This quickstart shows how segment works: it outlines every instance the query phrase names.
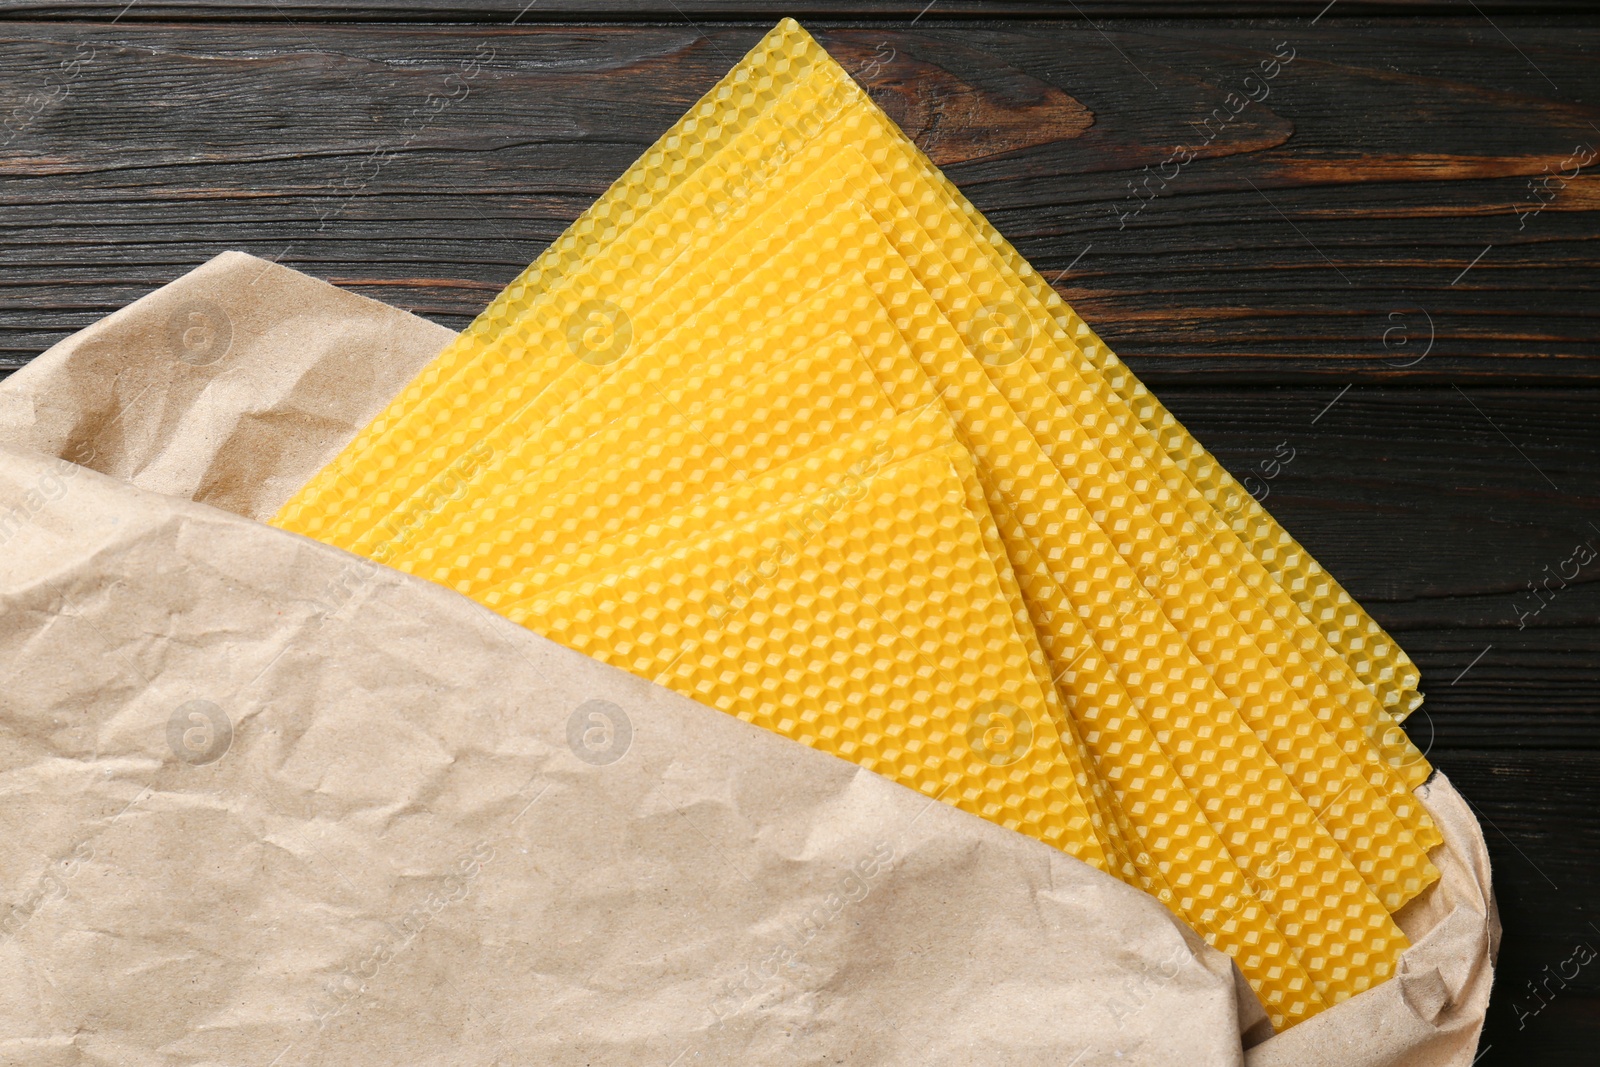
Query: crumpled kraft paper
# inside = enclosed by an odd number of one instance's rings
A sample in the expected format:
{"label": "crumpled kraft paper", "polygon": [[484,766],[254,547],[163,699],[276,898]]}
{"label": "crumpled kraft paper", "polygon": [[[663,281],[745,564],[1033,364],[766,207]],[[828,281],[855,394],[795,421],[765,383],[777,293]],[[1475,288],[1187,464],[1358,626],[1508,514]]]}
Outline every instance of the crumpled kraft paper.
{"label": "crumpled kraft paper", "polygon": [[1470,1065],[1487,1000],[1498,933],[1483,838],[1468,808],[1441,774],[1418,792],[1445,832],[1441,882],[1399,916],[1413,942],[1399,977],[1264,1042],[1262,1012],[1225,957],[1206,947],[1152,899],[1045,846],[556,646],[443,589],[260,524],[450,339],[448,330],[253,257],[230,252],[59,344],[0,385],[0,975],[0,1064],[648,1063]]}

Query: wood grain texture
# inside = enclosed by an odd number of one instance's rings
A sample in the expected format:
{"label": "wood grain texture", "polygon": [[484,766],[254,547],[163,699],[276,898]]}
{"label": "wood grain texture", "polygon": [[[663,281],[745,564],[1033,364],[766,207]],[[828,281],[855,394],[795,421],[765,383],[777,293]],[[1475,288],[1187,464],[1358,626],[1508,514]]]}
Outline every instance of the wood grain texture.
{"label": "wood grain texture", "polygon": [[[1341,380],[1345,375],[1459,381],[1514,373],[1522,381],[1600,381],[1595,319],[1598,166],[1550,182],[1555,200],[1534,216],[1530,180],[1548,180],[1579,144],[1600,146],[1600,111],[1574,102],[1600,94],[1599,33],[1498,22],[1518,39],[1513,48],[1486,23],[1272,25],[1153,23],[904,29],[819,28],[824,39],[1042,271],[1065,273],[1058,287],[1117,348],[1140,355],[1154,384],[1202,373],[1207,381]],[[373,290],[403,305],[459,324],[583,208],[766,28],[660,27],[365,29],[281,24],[238,26],[10,26],[0,62],[21,74],[0,89],[0,111],[24,117],[1,153],[7,310],[46,292],[78,295],[55,322],[0,311],[0,357],[13,362],[209,252],[235,246]],[[1232,116],[1229,101],[1284,40],[1297,58],[1269,83],[1270,96]],[[1432,326],[1434,349],[1421,365],[1393,346],[1395,313]],[[1182,146],[1197,155],[1171,181],[1147,180]],[[465,83],[458,64],[488,53],[480,77]]]}
{"label": "wood grain texture", "polygon": [[919,23],[995,19],[1217,18],[1342,19],[1353,16],[1446,15],[1490,17],[1585,13],[1593,8],[1582,0],[1475,0],[1470,6],[1455,0],[1319,0],[1283,0],[1273,3],[1227,0],[932,0],[804,0],[800,3],[738,0],[419,0],[105,0],[11,0],[0,18],[30,19],[115,18],[120,21],[221,20],[252,18],[349,22],[361,20],[537,24],[556,22],[683,22],[691,20],[814,19],[888,20]]}
{"label": "wood grain texture", "polygon": [[[1600,563],[1561,576],[1579,543],[1600,541],[1599,162],[1572,167],[1578,145],[1600,149],[1600,19],[1522,18],[1490,6],[1461,19],[1355,18],[1352,3],[1311,25],[1324,3],[1282,7],[1273,22],[1220,19],[1246,6],[1203,4],[1188,19],[1100,21],[1106,11],[1171,13],[1173,5],[1080,5],[1095,21],[1021,21],[1049,9],[1040,4],[945,4],[911,25],[923,3],[852,6],[850,23],[807,24],[1232,471],[1255,482],[1276,515],[1392,631],[1422,668],[1428,701],[1412,733],[1478,808],[1488,835],[1507,935],[1484,1064],[1590,1064],[1600,1028],[1600,968],[1590,967],[1535,1016],[1519,990],[1568,957],[1578,939],[1600,944]],[[9,6],[0,43],[0,360],[10,367],[223,249],[240,247],[459,328],[770,27],[779,10],[747,4],[573,6],[542,4],[508,27],[525,0],[233,3],[141,0],[113,25],[121,5],[61,0]],[[1263,463],[1283,444],[1295,458],[1269,478]],[[1287,48],[1295,57],[1264,84],[1259,73]],[[526,25],[535,18],[581,17],[588,25]]]}

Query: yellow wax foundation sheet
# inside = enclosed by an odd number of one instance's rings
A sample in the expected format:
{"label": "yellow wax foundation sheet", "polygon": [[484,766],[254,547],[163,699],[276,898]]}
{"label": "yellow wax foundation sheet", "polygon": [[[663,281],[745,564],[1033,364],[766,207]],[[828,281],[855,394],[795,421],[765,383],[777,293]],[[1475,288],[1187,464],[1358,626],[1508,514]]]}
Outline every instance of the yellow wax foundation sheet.
{"label": "yellow wax foundation sheet", "polygon": [[[835,427],[866,424],[894,413],[878,382],[842,336],[804,347],[798,323],[761,335],[769,344],[782,341],[786,349],[775,354],[747,345],[723,353],[692,373],[682,373],[686,359],[639,356],[628,379],[617,378],[618,409],[591,391],[597,417],[616,409],[627,413],[587,438],[581,408],[569,409],[547,427],[549,441],[563,437],[575,443],[555,462],[544,462],[552,453],[535,439],[511,437],[512,447],[490,465],[485,478],[500,487],[487,501],[466,493],[429,518],[426,527],[438,535],[435,542],[422,534],[394,559],[398,565],[474,593],[474,582],[495,582],[503,574],[526,576],[556,547],[660,512],[695,486],[705,489],[828,439]],[[808,322],[829,323],[848,310],[835,299],[834,307],[810,306]],[[1042,682],[1052,697],[1049,672],[1033,644]],[[469,550],[462,539],[480,535]]]}
{"label": "yellow wax foundation sheet", "polygon": [[[787,21],[770,35],[549,251],[498,299],[461,340],[468,348],[544,297],[546,283],[565,279],[578,263],[625,232],[634,238],[613,278],[620,296],[633,280],[632,270],[675,238],[681,243],[693,233],[696,196],[705,195],[704,160],[735,160],[731,184],[736,192],[748,187],[773,160],[783,160],[799,137],[812,135],[848,105],[872,105],[797,25]],[[1288,561],[1286,588],[1351,660],[1363,679],[1403,714],[1416,704],[1416,672],[1402,653],[1274,523],[1176,423],[936,170],[897,134],[947,200],[967,215],[991,248],[1016,270],[1027,292],[1042,301],[1068,335],[1086,339],[1085,351],[1173,456],[1169,460],[1195,477],[1195,484],[1271,566]],[[616,314],[622,301],[599,300],[562,318],[575,337],[588,336],[591,322],[604,336],[585,355],[606,360],[625,339],[628,323]],[[447,352],[371,429],[380,437],[420,394],[471,361],[471,353]],[[643,227],[632,222],[652,206],[670,201],[667,226]],[[342,478],[351,492],[345,464],[337,463],[307,489],[314,496]],[[487,377],[473,384],[479,395],[495,395],[495,381]],[[751,137],[749,128],[770,117],[760,136]],[[363,442],[359,440],[346,456],[359,455]],[[285,518],[295,514],[298,502],[290,501]]]}
{"label": "yellow wax foundation sheet", "polygon": [[[506,614],[567,645],[807,744],[825,748],[931,795],[1097,862],[1088,812],[1022,641],[1012,626],[1001,587],[955,471],[936,454],[926,454],[864,479],[855,499],[805,500],[514,605]],[[813,508],[828,511],[820,524]]]}
{"label": "yellow wax foundation sheet", "polygon": [[[1183,624],[1191,646],[1242,710],[1328,826],[1369,876],[1378,880],[1391,911],[1404,904],[1432,880],[1422,846],[1412,839],[1410,825],[1392,826],[1382,796],[1366,797],[1369,786],[1324,724],[1332,719],[1350,741],[1361,741],[1361,727],[1333,701],[1322,701],[1323,716],[1312,722],[1310,705],[1297,697],[1274,661],[1296,670],[1300,660],[1271,616],[1192,526],[1178,525],[1176,506],[1169,495],[1119,470],[1115,443],[1103,454],[1083,427],[1094,419],[1077,420],[1021,359],[999,364],[990,360],[988,372],[1049,451],[1054,465],[1149,590],[1157,591],[1170,618]],[[924,245],[919,258],[929,284],[938,286],[942,305],[974,302],[959,273],[947,270],[938,278],[937,250]],[[1419,829],[1434,832],[1400,778],[1384,781]],[[1397,866],[1389,846],[1398,840],[1406,852]],[[991,327],[1005,344],[1005,325]],[[1382,776],[1383,766],[1377,761],[1370,770]],[[1086,403],[1076,410],[1095,411]]]}
{"label": "yellow wax foundation sheet", "polygon": [[[1088,737],[1097,767],[1116,784],[1115,801],[1143,876],[1138,883],[1180,914],[1211,943],[1233,953],[1277,1026],[1283,1027],[1324,1007],[1294,949],[1283,937],[1241,871],[1132,710],[1106,693],[1101,699],[1081,702],[1081,718],[1062,731],[1064,736]],[[706,528],[747,523],[762,500],[783,502],[835,492],[853,492],[860,479],[877,469],[929,451],[942,450],[968,486],[968,507],[978,518],[988,516],[967,452],[957,444],[948,421],[925,407],[898,417],[876,430],[853,435],[828,450],[803,457],[688,506],[656,522],[570,553],[573,560],[551,570],[542,582],[537,575],[509,582],[484,601],[538,629],[543,623],[538,593],[608,569],[603,561],[653,557],[700,535]],[[993,522],[984,522],[984,540],[998,560],[1006,559]],[[805,512],[808,524],[828,513],[813,502]],[[1004,564],[999,570],[1010,597],[1016,581]]]}
{"label": "yellow wax foundation sheet", "polygon": [[[1332,825],[1341,841],[1350,840],[1352,849],[1359,854],[1364,873],[1372,874],[1389,891],[1385,899],[1393,909],[1415,894],[1429,880],[1426,859],[1403,830],[1391,833],[1384,820],[1391,818],[1387,813],[1377,817],[1375,829],[1367,831],[1364,809],[1374,803],[1362,796],[1367,787],[1363,782],[1350,780],[1351,774],[1339,765],[1346,762],[1318,724],[1308,728],[1315,742],[1321,741],[1320,751],[1313,743],[1308,755],[1301,756],[1300,766],[1313,769],[1310,781],[1319,808],[1332,807],[1324,821]],[[1259,717],[1264,732],[1278,731],[1275,738],[1283,761],[1287,763],[1297,742],[1286,712],[1273,719],[1264,710]],[[839,188],[838,160],[850,158],[847,148],[841,153],[830,151],[820,170],[810,169],[821,161],[801,159],[802,169],[830,191]],[[1375,837],[1398,843],[1402,851],[1399,863],[1382,862],[1376,855]],[[1326,785],[1316,780],[1313,770],[1320,765],[1346,771]],[[816,228],[831,231],[834,225],[824,225]],[[1215,621],[1214,628],[1233,624]],[[1191,587],[1190,595],[1205,596],[1203,588],[1197,595]]]}
{"label": "yellow wax foundation sheet", "polygon": [[[701,310],[668,331],[658,347],[654,319],[639,313],[635,330],[636,353],[619,362],[617,374],[562,376],[521,412],[486,438],[505,449],[495,460],[496,477],[486,473],[483,480],[493,485],[482,496],[469,492],[413,523],[407,555],[433,559],[439,551],[433,540],[452,547],[503,515],[521,519],[526,502],[535,496],[529,473],[596,423],[580,421],[571,431],[564,407],[582,396],[620,403],[663,403],[673,415],[682,403],[716,403],[722,392],[702,392],[699,384],[726,379],[733,361],[771,355],[772,344],[797,354],[804,322],[830,323],[832,318],[807,313],[806,303],[836,271],[852,262],[851,233],[807,230],[808,218],[799,215],[774,232],[747,227],[727,243],[718,255],[702,262],[672,289],[688,294],[698,290],[718,295]],[[735,434],[750,432],[751,440],[730,445],[729,449],[804,447],[806,439],[789,440],[794,422],[751,416],[758,421],[734,427]],[[457,551],[426,576],[467,592],[479,565],[471,552]],[[537,548],[520,538],[506,550],[524,562]],[[867,391],[881,411],[893,410],[880,388]],[[571,522],[565,536],[585,536],[592,524]],[[641,458],[617,453],[617,463],[637,466]],[[614,382],[619,392],[601,395],[592,391]],[[797,382],[793,369],[779,369],[788,381]],[[857,420],[868,418],[865,410],[845,416]],[[662,382],[671,382],[676,392],[662,392]],[[355,550],[365,547],[358,535]],[[586,383],[594,388],[579,394]]]}
{"label": "yellow wax foundation sheet", "polygon": [[[874,178],[888,176],[895,193],[869,187],[861,196],[897,247],[918,270],[919,279],[937,294],[954,321],[965,324],[965,332],[1001,387],[1015,387],[1042,418],[1068,418],[1076,411],[1080,440],[1103,453],[1107,472],[1130,486],[1160,517],[1187,557],[1263,643],[1274,645],[1274,659],[1290,672],[1304,664],[1325,680],[1314,692],[1316,716],[1352,741],[1362,729],[1382,752],[1370,755],[1376,786],[1386,781],[1398,804],[1416,807],[1404,794],[1427,777],[1427,765],[1339,657],[1175,466],[1162,460],[1156,443],[1072,341],[1064,336],[989,243],[939,197],[914,166],[917,156],[901,138],[888,136],[879,113],[862,110],[867,131],[853,136],[852,145],[877,159]],[[1054,430],[1044,436],[1048,448],[1066,453],[1070,437]],[[1052,403],[1051,390],[1071,404]],[[1378,762],[1386,762],[1393,773],[1385,776]]]}
{"label": "yellow wax foundation sheet", "polygon": [[[632,315],[652,297],[660,269],[676,259],[690,262],[760,209],[742,197],[762,171],[791,157],[847,98],[841,90],[829,106],[803,78],[814,63],[784,58],[784,42],[771,38],[751,56],[762,61],[741,65],[660,142],[683,146],[655,156],[648,170],[637,165],[516,282],[323,472],[282,508],[280,525],[340,545],[351,523],[366,521],[363,500],[386,507],[397,485],[403,493],[427,481],[465,448],[469,437],[514,411],[576,362],[597,370],[615,362],[632,347],[635,331]],[[705,153],[728,159],[727,173],[695,165]],[[711,197],[737,205],[731,218],[706,206]],[[544,329],[537,332],[522,318],[541,311]],[[770,110],[771,122],[758,126],[749,120]]]}
{"label": "yellow wax foundation sheet", "polygon": [[1236,962],[1280,1030],[1391,977],[1407,941],[1390,916],[1440,877],[1428,854],[1443,838],[1412,792],[1432,771],[1398,724],[1422,699],[1406,655],[1213,459],[804,31],[786,19],[280,511],[274,523],[442,583],[563,644],[1058,847],[1152,894]]}

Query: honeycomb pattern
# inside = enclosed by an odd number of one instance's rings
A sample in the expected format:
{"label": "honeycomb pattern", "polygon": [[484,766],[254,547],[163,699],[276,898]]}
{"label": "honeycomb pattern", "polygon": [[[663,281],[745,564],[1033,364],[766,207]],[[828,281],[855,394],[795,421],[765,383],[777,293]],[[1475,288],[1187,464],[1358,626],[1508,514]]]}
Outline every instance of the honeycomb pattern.
{"label": "honeycomb pattern", "polygon": [[[825,749],[925,793],[1079,855],[1101,866],[1084,799],[1016,630],[958,477],[937,451],[902,462],[864,481],[860,496],[830,509],[826,497],[804,499],[750,521],[682,542],[669,551],[558,587],[507,609],[508,618],[530,622],[555,640],[808,745]],[[1004,732],[1029,736],[1024,747],[968,729],[976,710],[988,707],[1010,709]],[[819,507],[827,518],[806,524]]]}
{"label": "honeycomb pattern", "polygon": [[[982,359],[986,370],[1049,453],[1073,492],[1135,570],[1144,586],[1157,594],[1169,618],[1181,625],[1191,647],[1241,711],[1388,908],[1395,911],[1438,877],[1410,826],[1397,818],[1384,797],[1358,775],[1354,762],[1304,700],[1299,700],[1275,663],[1291,647],[1272,615],[1260,610],[1241,579],[1197,529],[1181,524],[1179,505],[1136,464],[1130,475],[1125,438],[1089,433],[1087,425],[1108,426],[1105,418],[1073,419],[1071,411],[1100,413],[1094,393],[1080,383],[1071,409],[1043,381],[1024,354],[1044,344],[1046,329],[1019,328],[1009,315],[990,316],[990,353],[1016,352],[1018,359]],[[925,286],[952,320],[969,322],[1009,294],[980,257],[971,257],[957,269],[940,250],[961,245],[959,232],[945,232],[942,240],[931,239],[894,195],[858,196],[873,203],[879,221]],[[1397,777],[1391,785],[1419,830],[1437,831]],[[844,128],[840,135],[851,139],[832,150],[845,156],[877,147],[868,134]],[[993,283],[986,300],[968,286]]]}
{"label": "honeycomb pattern", "polygon": [[717,491],[736,479],[808,451],[857,424],[877,422],[894,414],[850,338],[840,335],[814,350],[781,350],[769,360],[758,355],[726,378],[728,397],[706,393],[699,375],[671,384],[647,398],[627,417],[614,421],[548,463],[512,452],[485,496],[460,500],[463,513],[455,524],[438,528],[436,537],[418,542],[399,566],[464,592],[542,567],[564,542],[605,537],[628,523],[653,520],[692,491]]}
{"label": "honeycomb pattern", "polygon": [[[1207,811],[1226,815],[1230,844],[1256,863],[1277,863],[1261,897],[1287,938],[1305,937],[1318,954],[1304,960],[1321,998],[1333,1004],[1391,974],[1405,939],[1359,874],[1170,623],[1104,534],[1089,518],[1039,444],[927,292],[906,282],[910,270],[869,226],[859,239],[869,249],[867,280],[893,297],[902,335],[910,341],[926,375],[940,393],[990,492],[990,504],[1007,544],[1025,543],[1051,564],[1051,574],[1066,599],[1034,611],[1035,624],[1065,626],[1064,619],[1076,613],[1105,655],[1125,673],[1128,688],[1157,697],[1144,710],[1164,736],[1180,739],[1168,754],[1191,789],[1208,788]],[[1274,811],[1283,821],[1270,827],[1242,818],[1245,811]],[[1009,530],[1005,517],[1007,499],[1028,503]],[[1294,863],[1278,862],[1287,849]]]}
{"label": "honeycomb pattern", "polygon": [[[1272,595],[1274,611],[1256,614],[1266,641],[1297,656],[1296,644],[1305,646],[1308,668],[1329,681],[1316,692],[1314,712],[1330,730],[1337,731],[1348,753],[1366,763],[1375,788],[1383,789],[1424,848],[1438,844],[1440,836],[1410,792],[1432,770],[1370,693],[1361,692],[1351,670],[1318,633],[1305,613],[1292,603],[1178,467],[1163,452],[1120,397],[995,249],[994,243],[951,206],[951,201],[916,163],[931,167],[864,97],[857,111],[847,110],[840,126],[849,126],[850,146],[872,155],[882,178],[895,189],[890,208],[875,213],[910,262],[921,260],[916,244],[962,258],[948,278],[971,283],[976,291],[963,318],[999,307],[1014,312],[992,317],[995,329],[1015,335],[1009,321],[1022,316],[1027,327],[1004,348],[1027,357],[1073,410],[1091,410],[1112,433],[1095,435],[1096,420],[1083,424],[1113,461],[1125,456],[1133,468],[1156,475],[1200,529],[1208,532],[1216,560],[1263,596]],[[986,364],[1014,372],[1021,363],[987,358]],[[1295,643],[1279,644],[1287,627],[1295,630]],[[931,290],[942,291],[943,281],[922,277]],[[881,192],[862,197],[866,203],[883,203]],[[857,112],[866,116],[865,130],[856,127]],[[924,227],[937,237],[916,237]],[[1406,893],[1413,894],[1423,886],[1413,883]]]}
{"label": "honeycomb pattern", "polygon": [[[684,223],[684,219],[717,218],[722,232],[759,212],[769,186],[758,179],[812,136],[848,96],[842,83],[820,91],[804,78],[811,68],[807,58],[785,59],[788,34],[780,32],[756,51],[773,65],[769,70],[736,70],[640,160],[577,223],[409,385],[330,465],[284,505],[275,521],[280,526],[351,549],[350,529],[370,524],[382,510],[413,495],[446,474],[476,436],[536,395],[576,360],[564,334],[572,313],[601,290],[606,300],[625,309],[647,300],[663,265],[706,252],[714,235]],[[728,167],[687,167],[689,157],[727,159]],[[776,103],[771,120],[756,128],[750,120]],[[712,199],[736,205],[731,213],[709,210]]]}
{"label": "honeycomb pattern", "polygon": [[948,420],[934,404],[912,407],[891,419],[868,426],[765,471],[749,474],[720,490],[682,502],[678,508],[655,519],[626,526],[605,539],[575,538],[557,541],[541,566],[520,570],[500,582],[484,587],[477,597],[496,610],[557,584],[562,584],[643,555],[658,554],[712,526],[747,522],[767,506],[822,493],[832,484],[849,484],[876,470],[918,454],[956,443]]}
{"label": "honeycomb pattern", "polygon": [[[635,403],[663,404],[682,414],[682,405],[718,401],[720,394],[698,395],[698,385],[722,375],[728,353],[747,356],[776,340],[784,339],[789,351],[796,351],[805,302],[831,275],[854,261],[847,248],[854,234],[849,230],[806,232],[806,216],[784,220],[776,231],[746,228],[689,273],[692,280],[721,295],[701,314],[689,317],[676,330],[666,315],[660,321],[641,310],[634,320],[634,343],[644,350],[627,360],[628,380],[642,394],[655,394]],[[498,489],[482,498],[464,497],[431,514],[412,539],[431,562],[500,514],[519,514],[536,489],[528,465],[554,453],[544,445],[580,417],[534,433],[531,427],[550,423],[556,415],[542,405],[533,425],[512,429],[526,443],[497,455],[491,480]],[[462,581],[478,582],[471,554],[460,552],[429,576],[460,589]],[[707,369],[676,380],[671,375],[705,360],[712,353]],[[566,434],[567,441],[593,429],[593,422]],[[792,372],[779,369],[788,383],[798,381]],[[881,389],[869,390],[887,408]],[[519,548],[525,564],[532,545]],[[770,264],[771,274],[757,269]],[[591,536],[601,532],[588,526]]]}
{"label": "honeycomb pattern", "polygon": [[[867,103],[863,106],[885,148],[877,165],[914,212],[906,212],[939,236],[938,246],[955,254],[972,253],[975,259],[962,259],[962,270],[987,274],[973,285],[982,300],[1000,299],[1027,310],[1030,325],[1040,342],[1020,347],[1062,399],[1079,407],[1086,386],[1121,444],[1135,446],[1127,458],[1132,468],[1151,471],[1210,539],[1214,548],[1255,594],[1270,601],[1263,626],[1281,625],[1294,633],[1288,650],[1305,656],[1308,670],[1328,683],[1313,693],[1314,713],[1339,735],[1347,750],[1367,762],[1375,787],[1383,788],[1429,848],[1439,842],[1437,831],[1410,793],[1432,770],[1395,724],[1384,703],[1378,703],[1329,641],[1336,640],[1344,647],[1382,647],[1393,660],[1377,691],[1396,678],[1415,690],[1416,674],[1401,650],[1383,637],[1335,585],[1328,592],[1338,603],[1302,610],[1209,502],[1216,494],[1201,490],[1161,448],[1154,434],[1135,414],[1122,393],[1133,392],[1149,401],[1138,406],[1142,419],[1161,415],[1192,451],[1199,448],[1101,345],[1102,362],[1094,362],[1073,338],[1086,327],[1069,332],[1054,316],[1071,311],[903,137],[895,136],[889,121]],[[1330,621],[1341,619],[1367,636],[1360,638],[1325,637],[1310,620],[1311,609]],[[1287,551],[1304,554],[1280,529],[1277,549],[1263,558],[1282,559]],[[1200,482],[1230,478],[1205,454],[1209,472]],[[1391,705],[1415,708],[1421,697],[1383,697]],[[1231,500],[1243,498],[1270,524],[1270,517],[1237,486]],[[1307,556],[1297,567],[1317,568]],[[1115,460],[1117,448],[1103,449]],[[1084,423],[1093,434],[1095,422]]]}
{"label": "honeycomb pattern", "polygon": [[[708,286],[715,292],[748,275],[753,255],[771,257],[797,232],[768,211],[773,187],[764,186],[753,196],[741,197],[735,210],[717,213],[718,226],[698,233],[689,250],[677,239],[690,232],[668,222],[705,209],[711,194],[695,181],[687,184],[634,229],[654,221],[646,250],[623,248],[577,272],[492,342],[470,388],[446,388],[446,395],[430,407],[432,421],[425,433],[418,428],[424,412],[394,432],[410,442],[426,439],[436,442],[430,450],[412,456],[410,465],[384,477],[407,499],[398,504],[399,514],[386,522],[390,528],[409,531],[418,511],[427,513],[426,496],[473,440],[490,431],[504,434],[500,421],[510,418],[510,432],[531,428],[624,362],[616,357],[597,363],[573,343],[572,322],[585,306],[607,304],[627,326],[627,348],[635,351],[672,326],[685,307],[683,295]],[[374,536],[350,538],[352,532],[373,519],[359,504],[327,534],[333,542],[360,552],[372,547]],[[753,168],[757,159],[768,166],[785,155],[770,138],[753,136],[740,143],[746,154],[735,164]],[[645,273],[645,267],[674,261],[674,257],[700,265],[688,278]],[[703,308],[696,321],[726,339],[726,319]],[[746,187],[731,179],[714,184],[723,198],[740,192]],[[735,263],[725,245],[731,241],[755,241],[756,250],[741,242],[745,255]],[[388,491],[380,487],[369,494],[379,507],[394,506]],[[542,353],[531,370],[520,366],[530,353]],[[606,299],[595,298],[596,291],[607,291]],[[666,294],[657,287],[671,282]]]}
{"label": "honeycomb pattern", "polygon": [[[991,250],[1002,259],[1010,275],[1050,313],[1066,337],[1076,340],[1084,357],[1091,362],[1176,469],[1204,502],[1207,526],[1229,531],[1294,602],[1300,617],[1309,621],[1398,722],[1421,705],[1420,673],[1404,651],[1378,625],[1160,403],[1105,344],[913,144],[904,146],[924,175],[966,217],[980,247]],[[1428,776],[1420,757],[1401,751],[1391,765],[1412,770],[1417,785]],[[1375,719],[1367,735],[1397,747],[1403,744],[1390,724]]]}
{"label": "honeycomb pattern", "polygon": [[481,599],[510,617],[526,611],[542,590],[587,578],[626,560],[662,554],[706,530],[747,523],[769,504],[850,495],[862,481],[878,471],[931,451],[940,451],[961,476],[968,510],[979,525],[984,550],[993,562],[1004,596],[1053,720],[1072,744],[1063,747],[1082,789],[1088,793],[1095,831],[1116,872],[1143,886],[1135,864],[1125,855],[1124,835],[1115,824],[1117,811],[1102,783],[1087,770],[1052,685],[1048,663],[1042,652],[969,458],[956,442],[948,419],[934,405],[915,409],[827,447],[683,505],[675,513],[619,533],[606,543],[568,542],[567,559],[543,571],[530,571],[487,592]]}
{"label": "honeycomb pattern", "polygon": [[[1063,646],[1048,653],[1053,661],[1065,664],[1060,682],[1066,705],[1100,772],[1113,787],[1116,804],[1137,827],[1140,840],[1156,859],[1172,893],[1164,902],[1211,944],[1233,957],[1280,1031],[1327,1006],[1301,961],[1299,950],[1280,932],[1247,870],[1257,869],[1247,853],[1232,854],[1219,834],[1227,831],[1224,820],[1210,818],[1170,761],[1113,666],[1103,659],[1075,617],[1069,614],[1054,631]],[[1064,598],[1040,556],[1024,551],[1015,564],[1024,595],[1034,602],[1060,603]]]}
{"label": "honeycomb pattern", "polygon": [[1150,892],[1236,961],[1280,1029],[1391,976],[1406,940],[1388,915],[1438,877],[1427,856],[1439,833],[1410,792],[1430,771],[1397,723],[1421,701],[1411,661],[1178,424],[959,193],[795,23],[786,20],[678,123],[279,513],[274,522],[451,586],[557,640],[1060,847]]}

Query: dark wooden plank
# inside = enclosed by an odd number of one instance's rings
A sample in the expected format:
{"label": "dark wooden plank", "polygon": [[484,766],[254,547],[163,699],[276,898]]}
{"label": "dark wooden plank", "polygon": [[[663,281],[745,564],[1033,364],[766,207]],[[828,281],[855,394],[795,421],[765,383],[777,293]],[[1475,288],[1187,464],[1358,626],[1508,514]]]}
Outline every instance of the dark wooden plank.
{"label": "dark wooden plank", "polygon": [[[1151,381],[1418,378],[1437,381],[1516,373],[1523,381],[1597,381],[1595,167],[1583,169],[1541,214],[1521,221],[1530,182],[1600,138],[1588,100],[1600,91],[1600,21],[1576,28],[1496,20],[1515,46],[1482,21],[1323,24],[1123,23],[859,28],[817,28],[825,41],[1041,269],[1061,276],[1058,286],[1119,350],[1142,357]],[[0,100],[28,117],[1,151],[0,357],[12,362],[219,249],[242,246],[459,325],[542,247],[764,31],[765,23],[740,27],[342,28],[277,22],[234,26],[10,25],[0,62],[16,73]],[[1287,38],[1297,58],[1205,147],[1201,124]],[[1129,188],[1185,143],[1200,153],[1136,217]],[[1420,365],[1392,345],[1395,313],[1433,324],[1434,349]],[[469,85],[458,66],[493,51]],[[397,153],[368,176],[372,153]],[[438,116],[429,104],[456,95]]]}
{"label": "dark wooden plank", "polygon": [[1480,0],[1470,7],[1457,0],[1282,0],[1272,3],[1254,0],[967,0],[808,0],[798,3],[733,0],[381,0],[132,0],[12,0],[0,18],[37,19],[116,18],[122,21],[280,19],[345,22],[359,20],[508,23],[651,21],[667,22],[797,18],[935,22],[972,19],[1251,18],[1338,20],[1361,16],[1470,15],[1480,18],[1582,13],[1593,7],[1579,0]]}

